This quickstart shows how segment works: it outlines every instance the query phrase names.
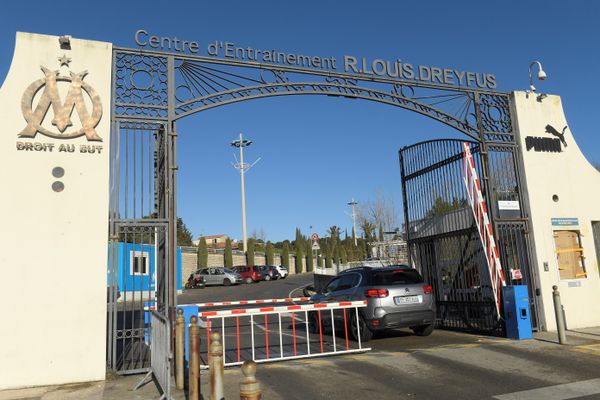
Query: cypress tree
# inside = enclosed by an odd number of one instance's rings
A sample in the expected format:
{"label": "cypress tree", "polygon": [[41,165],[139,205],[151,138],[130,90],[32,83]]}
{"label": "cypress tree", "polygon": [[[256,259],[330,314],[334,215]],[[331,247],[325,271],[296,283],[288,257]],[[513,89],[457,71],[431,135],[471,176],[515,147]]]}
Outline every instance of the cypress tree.
{"label": "cypress tree", "polygon": [[254,265],[255,261],[254,252],[255,254],[255,243],[254,239],[249,239],[247,243],[247,248],[246,257],[247,265]]}
{"label": "cypress tree", "polygon": [[281,265],[290,271],[289,270],[289,245],[287,239],[283,244],[283,250],[281,256]]}
{"label": "cypress tree", "polygon": [[348,260],[347,253],[345,247],[341,247],[340,254],[340,260],[341,264],[346,264]]}
{"label": "cypress tree", "polygon": [[379,241],[382,242],[384,241],[384,237],[383,228],[382,224],[379,224]]}
{"label": "cypress tree", "polygon": [[300,246],[299,244],[296,249],[295,260],[295,271],[297,274],[302,273],[303,265],[303,259],[304,257],[301,244]]}
{"label": "cypress tree", "polygon": [[199,268],[203,268],[207,267],[208,263],[208,251],[206,241],[204,237],[201,237],[197,248],[197,267]]}
{"label": "cypress tree", "polygon": [[335,246],[333,249],[332,254],[333,260],[333,264],[338,265],[339,265],[340,261],[340,246]]}
{"label": "cypress tree", "polygon": [[325,268],[332,268],[332,262],[331,253],[328,247],[324,254],[323,254],[325,258]]}
{"label": "cypress tree", "polygon": [[307,256],[306,269],[307,271],[305,272],[311,272],[314,270],[314,266],[313,253],[312,248],[310,244],[307,244],[307,253],[306,251]]}
{"label": "cypress tree", "polygon": [[233,267],[233,263],[232,248],[231,239],[227,238],[225,247],[224,256],[224,264],[225,268],[231,268]]}
{"label": "cypress tree", "polygon": [[266,265],[274,265],[274,248],[273,244],[269,241],[268,240],[266,247],[265,253],[266,261]]}

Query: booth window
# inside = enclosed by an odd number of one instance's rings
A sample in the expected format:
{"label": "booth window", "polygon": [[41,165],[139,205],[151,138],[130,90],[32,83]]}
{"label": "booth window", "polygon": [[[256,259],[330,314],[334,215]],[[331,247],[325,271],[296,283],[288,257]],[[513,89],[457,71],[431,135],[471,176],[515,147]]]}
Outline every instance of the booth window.
{"label": "booth window", "polygon": [[132,275],[149,275],[148,264],[148,252],[133,251],[131,252],[130,273]]}
{"label": "booth window", "polygon": [[579,231],[569,230],[558,230],[554,232],[554,238],[560,277],[561,280],[576,279],[586,278],[587,276],[585,269],[583,250]]}

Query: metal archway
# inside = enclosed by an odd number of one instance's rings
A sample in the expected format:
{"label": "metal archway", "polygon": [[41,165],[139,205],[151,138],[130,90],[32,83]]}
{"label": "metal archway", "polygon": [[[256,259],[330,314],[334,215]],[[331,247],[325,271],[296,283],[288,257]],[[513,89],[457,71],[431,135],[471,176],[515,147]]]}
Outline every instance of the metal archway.
{"label": "metal archway", "polygon": [[[506,93],[360,74],[353,74],[253,62],[142,50],[113,48],[113,70],[110,233],[111,249],[117,249],[120,242],[151,241],[155,250],[156,289],[148,286],[147,291],[156,291],[156,321],[166,324],[162,340],[170,341],[169,322],[174,320],[177,245],[176,232],[176,197],[177,143],[176,120],[215,107],[258,98],[294,95],[322,95],[369,100],[406,109],[436,120],[461,132],[479,145],[485,194],[495,194],[507,184],[515,187],[520,196],[524,183],[518,169],[520,162],[513,130],[510,96]],[[148,318],[138,315],[128,322],[126,318],[119,324],[117,301],[110,305],[109,360],[112,367],[124,373],[152,368],[148,359],[143,357],[130,359],[139,350],[134,344],[148,341]],[[492,178],[499,162],[514,164],[510,177]],[[118,251],[111,253],[111,272],[116,273],[119,267]],[[501,215],[496,216],[493,207],[489,207],[495,230],[503,220]],[[524,210],[518,218],[527,225],[528,213]]]}

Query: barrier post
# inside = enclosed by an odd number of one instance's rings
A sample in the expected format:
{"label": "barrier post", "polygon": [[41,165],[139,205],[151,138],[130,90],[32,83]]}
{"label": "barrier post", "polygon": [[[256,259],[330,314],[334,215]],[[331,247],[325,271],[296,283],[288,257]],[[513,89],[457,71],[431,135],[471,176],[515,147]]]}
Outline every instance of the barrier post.
{"label": "barrier post", "polygon": [[224,398],[223,381],[224,370],[223,353],[223,348],[221,344],[221,335],[217,332],[212,332],[210,336],[211,341],[209,353],[209,365],[211,389],[211,395],[210,400],[221,400]]}
{"label": "barrier post", "polygon": [[553,285],[553,299],[557,328],[559,342],[561,345],[566,343],[565,324],[564,315],[562,309],[560,294],[556,285]]}
{"label": "barrier post", "polygon": [[241,369],[244,376],[240,382],[240,400],[261,400],[262,396],[259,382],[257,381],[255,376],[256,372],[256,362],[249,360],[243,362]]}
{"label": "barrier post", "polygon": [[200,331],[197,323],[198,319],[195,315],[190,318],[189,337],[189,400],[200,400]]}
{"label": "barrier post", "polygon": [[180,307],[177,311],[177,314],[175,328],[175,348],[176,352],[175,357],[176,383],[176,388],[180,390],[184,390],[184,368],[185,338],[185,319],[183,316],[183,311]]}

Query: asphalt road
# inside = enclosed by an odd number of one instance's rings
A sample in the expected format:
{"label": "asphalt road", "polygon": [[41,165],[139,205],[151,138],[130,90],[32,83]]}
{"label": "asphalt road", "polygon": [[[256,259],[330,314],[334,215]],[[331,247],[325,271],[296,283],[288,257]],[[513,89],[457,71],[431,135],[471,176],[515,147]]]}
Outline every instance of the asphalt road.
{"label": "asphalt road", "polygon": [[[396,330],[377,335],[365,345],[373,349],[367,352],[290,361],[259,364],[257,377],[263,387],[263,398],[276,400],[341,399],[345,400],[366,397],[373,399],[416,399],[429,400],[448,399],[481,400],[600,399],[600,328],[582,333],[570,332],[568,336],[570,345],[562,346],[556,343],[555,333],[538,333],[535,340],[517,341],[442,330],[436,330],[430,337],[417,337],[409,330]],[[297,275],[284,280],[234,287],[215,287],[188,291],[179,296],[179,303],[276,298],[301,295],[301,287],[312,282],[312,275]],[[242,376],[238,367],[230,367],[225,372],[225,398],[239,397],[238,384]],[[229,362],[236,361],[235,319],[226,322],[226,357]],[[265,358],[266,346],[265,320],[259,319],[255,324],[257,359]],[[269,317],[269,349],[271,358],[281,351],[278,334],[272,332],[278,328],[278,320]],[[291,318],[287,314],[282,321],[283,331],[289,335]],[[324,332],[325,351],[331,350],[332,335]],[[320,343],[319,335],[310,334],[311,348],[318,348]],[[283,353],[290,353],[289,336],[283,335]],[[249,357],[247,342],[242,339],[242,359]],[[337,332],[337,349],[344,348],[343,333]],[[204,394],[209,391],[208,378],[205,373],[202,378]],[[244,334],[248,329],[248,321],[240,320],[240,331]],[[301,315],[295,326],[299,332],[305,328]]]}
{"label": "asphalt road", "polygon": [[[322,399],[341,400],[367,398],[371,399],[442,400],[480,400],[484,399],[515,400],[600,399],[600,335],[586,335],[584,339],[572,340],[573,345],[561,346],[542,337],[538,340],[516,341],[438,330],[429,337],[418,337],[402,332],[368,342],[374,349],[367,353],[273,363],[258,364],[257,377],[263,387],[263,398],[274,400],[284,399],[289,400]],[[242,377],[239,368],[226,369],[226,398],[237,398],[237,384]],[[209,390],[206,382],[203,390]]]}
{"label": "asphalt road", "polygon": [[283,279],[268,281],[264,281],[257,283],[236,285],[232,286],[208,286],[202,289],[197,289],[185,290],[182,294],[178,295],[178,304],[189,304],[209,302],[247,300],[277,298],[284,298],[290,296],[296,297],[302,296],[302,292],[301,288],[313,282],[313,274],[300,274],[298,275],[291,275]]}

